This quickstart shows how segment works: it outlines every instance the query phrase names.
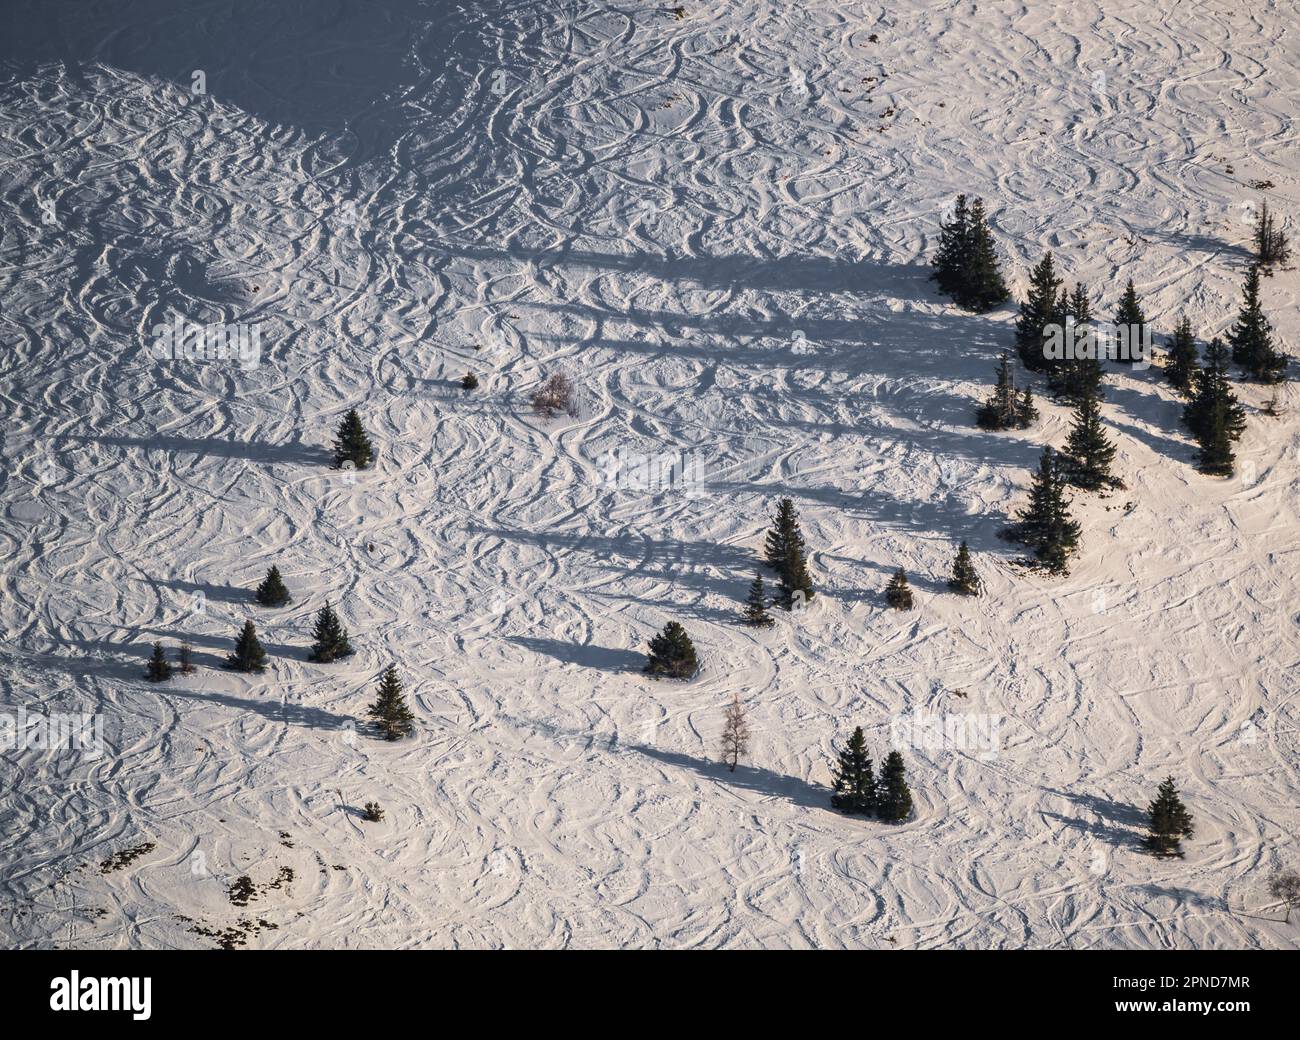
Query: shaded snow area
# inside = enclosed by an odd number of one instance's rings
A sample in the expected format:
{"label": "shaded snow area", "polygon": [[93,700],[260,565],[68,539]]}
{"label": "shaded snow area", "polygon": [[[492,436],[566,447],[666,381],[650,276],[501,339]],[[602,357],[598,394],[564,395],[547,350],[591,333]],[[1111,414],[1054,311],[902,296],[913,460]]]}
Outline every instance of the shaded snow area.
{"label": "shaded snow area", "polygon": [[[137,3],[26,0],[0,15],[0,398],[2,402],[0,714],[90,716],[91,747],[0,752],[0,941],[22,947],[646,947],[1295,948],[1297,932],[1266,892],[1270,872],[1296,863],[1300,392],[1238,384],[1248,418],[1233,479],[1198,474],[1178,395],[1154,368],[1107,365],[1103,415],[1127,489],[1071,496],[1084,535],[1067,577],[1032,570],[999,534],[1024,503],[1043,445],[1062,446],[1072,413],[1034,384],[1043,418],[1027,431],[983,432],[972,419],[1013,336],[1014,301],[981,316],[958,310],[928,278],[941,215],[960,191],[982,197],[1014,297],[1046,249],[1107,317],[1132,277],[1161,344],[1183,313],[1206,340],[1234,320],[1259,201],[1293,222],[1300,200],[1296,114],[1300,55],[1291,3],[770,0],[524,0]],[[772,510],[788,495],[799,512],[816,598],[765,630],[738,621]],[[897,826],[831,809],[832,757],[859,724],[875,761],[901,747],[915,813]],[[1156,859],[1141,847],[1146,805],[1171,774],[1197,824],[1181,859]],[[642,676],[647,640],[675,619],[693,639],[702,669],[687,682]],[[405,684],[415,735],[379,740],[365,714],[390,663]],[[1263,282],[1264,306],[1286,350],[1300,344],[1299,273],[1282,267]],[[227,358],[160,357],[159,326],[227,330]],[[332,469],[333,432],[356,406],[378,454],[371,469]],[[357,653],[331,665],[307,661],[316,611],[331,601]],[[560,369],[578,385],[577,415],[539,416],[530,395]],[[725,710],[739,692],[752,736],[734,773],[720,759]],[[220,667],[249,618],[270,657],[262,675]],[[197,670],[156,684],[141,677],[155,639],[171,658],[187,637]],[[978,600],[950,594],[945,581],[963,538],[986,587]],[[250,592],[276,563],[294,599],[282,609],[256,606]],[[882,588],[899,565],[909,573],[917,608],[888,610]]]}

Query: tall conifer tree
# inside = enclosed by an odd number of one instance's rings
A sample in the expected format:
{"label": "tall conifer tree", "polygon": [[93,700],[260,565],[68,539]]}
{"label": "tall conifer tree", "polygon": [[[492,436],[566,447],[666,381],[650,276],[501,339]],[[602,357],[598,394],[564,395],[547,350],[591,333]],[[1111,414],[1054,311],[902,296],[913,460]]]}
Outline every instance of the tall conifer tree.
{"label": "tall conifer tree", "polygon": [[1263,312],[1260,297],[1260,267],[1254,264],[1248,272],[1243,288],[1243,302],[1236,322],[1228,336],[1228,341],[1232,349],[1232,361],[1243,368],[1253,378],[1266,383],[1277,383],[1285,378],[1287,358],[1277,350],[1273,340],[1272,328]]}
{"label": "tall conifer tree", "polygon": [[367,711],[384,738],[390,741],[395,741],[413,733],[413,716],[407,704],[402,684],[394,665],[389,664],[382,675],[377,688],[377,698]]}
{"label": "tall conifer tree", "polygon": [[832,806],[846,813],[871,815],[877,811],[877,792],[872,761],[867,753],[864,733],[860,726],[855,728],[845,748],[837,753],[837,763],[832,767],[833,783]]}
{"label": "tall conifer tree", "polygon": [[1194,391],[1195,377],[1199,369],[1198,352],[1190,319],[1183,315],[1176,326],[1169,348],[1169,360],[1164,372],[1171,384],[1182,394],[1187,395]]}
{"label": "tall conifer tree", "polygon": [[1196,373],[1194,393],[1184,409],[1183,418],[1199,446],[1197,464],[1201,471],[1212,475],[1232,476],[1236,459],[1231,445],[1241,436],[1246,424],[1245,414],[1232,389],[1227,373],[1228,352],[1222,341],[1216,338],[1207,348],[1204,367]]}
{"label": "tall conifer tree", "polygon": [[1054,573],[1064,573],[1067,569],[1069,556],[1077,546],[1080,530],[1080,524],[1071,518],[1064,493],[1064,482],[1058,458],[1051,447],[1047,445],[1043,452],[1039,469],[1030,492],[1030,501],[1027,507],[1018,514],[1018,523],[1013,530],[1014,536],[1031,548],[1042,565]]}
{"label": "tall conifer tree", "polygon": [[1145,843],[1157,856],[1182,856],[1181,838],[1194,836],[1194,826],[1191,816],[1181,801],[1174,778],[1170,775],[1159,786],[1157,796],[1148,807],[1148,833]]}
{"label": "tall conifer tree", "polygon": [[370,466],[374,458],[373,446],[365,430],[356,408],[351,408],[341,421],[336,431],[333,454],[335,467],[341,467],[348,462],[357,469],[364,469]]}
{"label": "tall conifer tree", "polygon": [[1032,270],[1028,296],[1020,305],[1015,334],[1016,347],[1021,361],[1030,372],[1045,372],[1050,366],[1044,352],[1046,327],[1061,319],[1059,294],[1063,281],[1057,274],[1052,252],[1048,252]]}
{"label": "tall conifer tree", "polygon": [[1110,471],[1117,450],[1105,433],[1101,418],[1099,402],[1095,391],[1086,391],[1076,406],[1072,425],[1066,444],[1062,461],[1065,475],[1069,483],[1086,490],[1096,491],[1106,487],[1114,487],[1123,485]]}
{"label": "tall conifer tree", "polygon": [[257,636],[254,623],[250,620],[245,622],[240,634],[236,641],[234,652],[226,660],[225,667],[232,670],[249,673],[260,673],[265,670],[267,656]]}
{"label": "tall conifer tree", "polygon": [[896,750],[891,750],[884,761],[878,786],[877,811],[879,818],[887,822],[903,822],[912,815],[913,806],[911,793],[905,778],[905,767],[901,753]]}

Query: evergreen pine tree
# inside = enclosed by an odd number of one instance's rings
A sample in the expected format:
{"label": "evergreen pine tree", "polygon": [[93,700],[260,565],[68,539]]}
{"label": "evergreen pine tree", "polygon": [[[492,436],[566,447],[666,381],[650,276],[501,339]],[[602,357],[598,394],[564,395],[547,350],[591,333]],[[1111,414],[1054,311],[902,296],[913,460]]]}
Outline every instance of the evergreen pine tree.
{"label": "evergreen pine tree", "polygon": [[780,600],[787,609],[795,609],[796,593],[801,593],[801,603],[805,605],[813,598],[814,591],[802,545],[802,539],[788,543],[786,564],[780,575]]}
{"label": "evergreen pine tree", "polygon": [[1183,315],[1176,327],[1169,348],[1169,362],[1165,369],[1166,376],[1171,384],[1184,395],[1190,394],[1194,389],[1196,372],[1199,370],[1198,353],[1190,320]]}
{"label": "evergreen pine tree", "polygon": [[986,430],[1002,430],[1020,427],[1019,399],[1016,391],[1008,354],[1004,351],[999,361],[995,386],[991,394],[977,410],[976,417],[977,425]]}
{"label": "evergreen pine tree", "polygon": [[259,673],[265,670],[266,654],[256,634],[254,622],[246,621],[240,634],[236,641],[234,653],[227,658],[225,667],[233,670],[250,673]]}
{"label": "evergreen pine tree", "polygon": [[1102,422],[1098,398],[1095,391],[1087,391],[1076,406],[1073,422],[1066,444],[1062,461],[1064,473],[1068,482],[1079,488],[1095,491],[1107,487],[1123,486],[1110,470],[1117,449],[1106,436]]}
{"label": "evergreen pine tree", "polygon": [[792,547],[798,549],[798,556],[802,558],[805,547],[804,540],[799,527],[797,515],[792,499],[787,497],[779,501],[777,510],[773,517],[773,525],[766,535],[764,558],[767,565],[776,571],[778,575],[784,576],[791,556]]}
{"label": "evergreen pine tree", "polygon": [[395,666],[389,665],[383,674],[378,685],[378,695],[376,701],[369,707],[368,714],[375,722],[384,738],[391,741],[410,735],[413,731],[413,716],[408,707],[403,691],[403,685],[397,674]]}
{"label": "evergreen pine tree", "polygon": [[1080,532],[1080,524],[1070,517],[1064,495],[1064,483],[1056,453],[1048,445],[1043,452],[1038,473],[1031,489],[1029,506],[1018,514],[1018,523],[1013,530],[1013,535],[1032,549],[1041,564],[1054,573],[1065,573],[1068,556],[1076,548]]}
{"label": "evergreen pine tree", "polygon": [[144,673],[145,678],[152,682],[161,682],[169,680],[172,676],[173,670],[171,664],[167,662],[161,642],[153,642],[152,655]]}
{"label": "evergreen pine tree", "polygon": [[178,662],[177,669],[181,674],[186,675],[193,673],[195,671],[195,667],[192,662],[192,647],[188,640],[182,640],[178,652]]}
{"label": "evergreen pine tree", "polygon": [[1146,321],[1137,296],[1133,280],[1129,279],[1114,319],[1114,324],[1122,337],[1127,336],[1128,351],[1117,350],[1116,360],[1125,363],[1132,363],[1138,359],[1137,353],[1138,345],[1143,337]]}
{"label": "evergreen pine tree", "polygon": [[766,626],[774,624],[774,619],[767,610],[767,598],[761,572],[757,572],[754,580],[751,584],[743,614],[744,619],[747,624],[755,626]]}
{"label": "evergreen pine tree", "polygon": [[647,664],[644,671],[651,676],[664,675],[675,678],[689,678],[697,671],[697,660],[695,648],[679,622],[669,621],[662,632],[650,640]]}
{"label": "evergreen pine tree", "polygon": [[328,601],[317,614],[313,636],[313,644],[309,659],[316,662],[327,663],[349,656],[353,653],[346,629]]}
{"label": "evergreen pine tree", "polygon": [[952,222],[945,224],[941,221],[938,250],[932,262],[934,270],[932,276],[943,293],[955,297],[962,287],[965,273],[969,267],[971,247],[970,218],[966,194],[957,196]]}
{"label": "evergreen pine tree", "polygon": [[268,571],[265,578],[256,589],[255,596],[257,602],[264,606],[278,607],[288,604],[292,598],[283,581],[277,566],[273,565]]}
{"label": "evergreen pine tree", "polygon": [[952,575],[949,580],[948,586],[950,590],[959,594],[971,596],[979,596],[981,589],[981,582],[971,560],[967,542],[962,540],[954,561]]}
{"label": "evergreen pine tree", "polygon": [[1194,828],[1191,816],[1180,799],[1174,778],[1170,775],[1159,786],[1157,795],[1148,808],[1148,835],[1144,842],[1157,856],[1182,856],[1181,838],[1194,836]]}
{"label": "evergreen pine tree", "polygon": [[887,822],[902,822],[912,815],[912,797],[905,778],[905,767],[900,751],[893,750],[888,753],[882,767],[878,788],[877,811],[880,818]]}
{"label": "evergreen pine tree", "polygon": [[1026,386],[1017,406],[1016,413],[1016,427],[1023,429],[1027,428],[1037,421],[1039,414],[1034,402],[1033,396],[1030,387]]}
{"label": "evergreen pine tree", "polygon": [[1045,372],[1050,366],[1044,350],[1044,338],[1046,327],[1060,319],[1060,302],[1057,294],[1063,282],[1057,275],[1053,255],[1049,251],[1040,263],[1033,268],[1028,298],[1021,302],[1016,325],[1015,340],[1019,358],[1030,372]]}
{"label": "evergreen pine tree", "polygon": [[962,285],[955,298],[960,306],[975,313],[984,313],[1006,300],[1009,293],[1001,274],[992,236],[981,199],[976,198],[972,204],[969,223],[969,254]]}
{"label": "evergreen pine tree", "polygon": [[913,596],[904,569],[900,566],[887,584],[885,592],[886,601],[889,606],[898,610],[913,610]]}
{"label": "evergreen pine tree", "polygon": [[1066,357],[1049,368],[1049,385],[1053,392],[1067,402],[1076,403],[1089,392],[1094,392],[1100,397],[1103,372],[1095,331],[1091,330],[1092,321],[1091,306],[1086,285],[1080,282],[1068,296],[1062,295],[1063,329],[1068,331],[1067,342],[1072,342],[1073,352],[1077,354],[1085,353],[1091,356]]}
{"label": "evergreen pine tree", "polygon": [[1212,475],[1231,476],[1234,471],[1235,456],[1231,446],[1244,432],[1246,421],[1244,410],[1238,402],[1227,375],[1227,347],[1217,338],[1207,347],[1204,367],[1196,373],[1194,393],[1184,409],[1183,418],[1199,445],[1197,466],[1201,471]]}
{"label": "evergreen pine tree", "polygon": [[834,808],[850,814],[875,814],[877,806],[877,792],[872,761],[867,753],[863,730],[860,726],[855,729],[844,750],[837,752],[838,763],[832,767],[833,779],[833,792],[830,802]]}
{"label": "evergreen pine tree", "polygon": [[1259,264],[1266,267],[1276,263],[1283,263],[1288,259],[1289,251],[1285,234],[1276,225],[1276,221],[1265,200],[1261,205],[1256,224],[1254,239],[1256,253]]}
{"label": "evergreen pine tree", "polygon": [[373,447],[365,431],[357,410],[353,407],[347,413],[336,430],[334,450],[334,465],[339,468],[349,461],[357,470],[367,468],[373,462]]}
{"label": "evergreen pine tree", "polygon": [[1243,301],[1236,323],[1227,338],[1232,350],[1232,361],[1243,368],[1251,377],[1266,383],[1275,383],[1284,380],[1287,359],[1274,346],[1271,327],[1263,312],[1259,294],[1260,286],[1260,268],[1254,264],[1250,269],[1243,287]]}

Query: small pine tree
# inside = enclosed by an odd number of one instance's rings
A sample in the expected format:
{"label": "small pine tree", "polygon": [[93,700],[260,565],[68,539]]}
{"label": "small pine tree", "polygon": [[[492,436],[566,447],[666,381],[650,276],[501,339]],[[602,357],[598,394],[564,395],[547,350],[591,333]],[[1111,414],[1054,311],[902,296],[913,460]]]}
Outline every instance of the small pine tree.
{"label": "small pine tree", "polygon": [[1196,374],[1199,370],[1198,353],[1190,319],[1183,315],[1177,325],[1169,346],[1169,361],[1165,369],[1165,374],[1169,381],[1181,394],[1188,395],[1194,390]]}
{"label": "small pine tree", "polygon": [[912,797],[905,778],[905,767],[900,751],[891,750],[883,763],[878,790],[878,816],[886,822],[902,822],[912,815]]}
{"label": "small pine tree", "polygon": [[885,590],[885,598],[888,605],[897,610],[912,610],[914,605],[912,592],[903,568],[899,567],[888,583]]}
{"label": "small pine tree", "polygon": [[959,594],[970,596],[979,596],[981,589],[981,581],[973,565],[966,541],[962,540],[953,563],[953,571],[948,583],[949,590]]}
{"label": "small pine tree", "polygon": [[992,236],[981,199],[976,198],[972,204],[969,226],[969,257],[964,280],[956,299],[959,305],[975,313],[984,313],[1006,300],[1009,293],[1001,273]]}
{"label": "small pine tree", "polygon": [[669,621],[661,633],[650,640],[648,658],[644,671],[651,676],[663,675],[674,678],[689,678],[698,670],[696,650],[684,629],[678,622]]}
{"label": "small pine tree", "polygon": [[277,566],[273,565],[268,571],[266,577],[258,586],[255,593],[256,600],[260,605],[274,607],[284,606],[290,602],[292,598],[283,581]]}
{"label": "small pine tree", "polygon": [[1030,387],[1026,385],[1016,409],[1016,424],[1018,428],[1024,429],[1029,427],[1035,423],[1039,416]]}
{"label": "small pine tree", "polygon": [[473,390],[477,388],[479,384],[477,377],[472,373],[466,373],[461,380],[461,387],[466,390]]}
{"label": "small pine tree", "polygon": [[1079,488],[1095,491],[1107,487],[1122,487],[1122,483],[1110,471],[1117,450],[1104,433],[1098,398],[1095,391],[1088,391],[1078,403],[1062,460],[1065,475],[1068,482]]}
{"label": "small pine tree", "polygon": [[1008,354],[1004,351],[998,364],[995,387],[990,395],[977,410],[976,421],[978,426],[987,430],[1002,430],[1020,427],[1020,401],[1016,391]]}
{"label": "small pine tree", "polygon": [[1193,396],[1184,409],[1183,419],[1198,443],[1197,467],[1204,473],[1221,476],[1232,476],[1235,466],[1235,456],[1232,445],[1241,436],[1246,424],[1245,412],[1238,402],[1227,375],[1227,347],[1217,338],[1207,347],[1204,367],[1197,372]]}
{"label": "small pine tree", "polygon": [[313,644],[309,659],[314,662],[327,663],[349,656],[353,653],[346,629],[328,601],[317,614],[313,635]]}
{"label": "small pine tree", "polygon": [[357,469],[369,468],[373,460],[373,447],[365,431],[357,410],[353,408],[348,411],[336,430],[334,450],[334,467],[341,467],[348,462]]}
{"label": "small pine tree", "polygon": [[759,572],[751,584],[743,615],[745,622],[750,625],[759,626],[767,626],[774,624],[774,619],[767,610],[767,598],[761,572]]}
{"label": "small pine tree", "polygon": [[1015,340],[1019,358],[1030,372],[1045,372],[1050,366],[1044,350],[1044,336],[1046,328],[1060,318],[1060,304],[1058,293],[1063,283],[1057,275],[1052,253],[1048,252],[1040,263],[1032,268],[1029,295],[1021,304],[1016,324]]}
{"label": "small pine tree", "polygon": [[1148,808],[1148,835],[1144,842],[1157,856],[1182,856],[1181,838],[1193,836],[1194,830],[1192,818],[1180,799],[1174,778],[1170,775],[1159,786],[1157,795]]}
{"label": "small pine tree", "polygon": [[1117,360],[1124,363],[1132,363],[1138,359],[1136,355],[1136,344],[1141,340],[1146,322],[1135,288],[1133,280],[1129,279],[1115,316],[1114,323],[1120,330],[1126,330],[1129,345],[1128,356],[1121,356],[1124,352],[1117,352]]}
{"label": "small pine tree", "polygon": [[730,771],[734,772],[740,757],[748,752],[749,731],[744,712],[738,693],[733,693],[733,699],[726,712],[722,743],[723,757],[728,763]]}
{"label": "small pine tree", "polygon": [[779,575],[784,575],[791,555],[791,549],[796,547],[801,557],[805,549],[804,539],[800,530],[796,511],[792,499],[787,496],[779,501],[777,510],[772,519],[772,526],[766,534],[764,553],[764,562]]}
{"label": "small pine tree", "polygon": [[410,735],[413,731],[413,716],[408,707],[403,690],[403,685],[397,673],[395,666],[390,664],[382,675],[377,689],[378,695],[376,701],[369,707],[368,714],[375,722],[384,738],[391,741]]}
{"label": "small pine tree", "polygon": [[1232,361],[1243,368],[1251,377],[1265,383],[1277,383],[1284,379],[1288,359],[1275,348],[1271,327],[1263,312],[1260,297],[1260,267],[1254,264],[1248,272],[1243,288],[1243,302],[1236,322],[1227,339],[1232,349]]}
{"label": "small pine tree", "polygon": [[1086,285],[1080,282],[1068,296],[1062,295],[1063,329],[1070,331],[1076,351],[1081,351],[1085,345],[1091,344],[1090,356],[1062,358],[1049,368],[1049,383],[1051,390],[1066,402],[1074,403],[1090,392],[1094,392],[1100,397],[1103,372],[1095,333],[1088,329],[1092,322],[1091,307]]}
{"label": "small pine tree", "polygon": [[943,293],[955,297],[961,290],[965,273],[970,263],[970,217],[966,194],[957,196],[952,222],[945,224],[941,221],[938,250],[932,262],[934,279]]}
{"label": "small pine tree", "polygon": [[1054,573],[1066,573],[1069,554],[1076,548],[1081,529],[1079,523],[1070,517],[1064,495],[1064,481],[1056,454],[1048,445],[1043,451],[1038,472],[1030,492],[1030,503],[1018,516],[1018,521],[1011,534],[1031,548],[1042,565]]}
{"label": "small pine tree", "polygon": [[146,667],[144,677],[151,682],[163,682],[168,680],[172,677],[173,669],[170,663],[166,660],[163,647],[161,642],[153,642],[152,655]]}
{"label": "small pine tree", "polygon": [[267,656],[256,634],[254,622],[246,621],[240,634],[236,641],[234,653],[227,658],[225,667],[232,670],[248,673],[260,673],[265,670]]}
{"label": "small pine tree", "polygon": [[181,674],[186,675],[193,673],[195,671],[195,667],[192,661],[192,647],[188,640],[183,640],[180,645],[178,652],[178,662],[177,669]]}
{"label": "small pine tree", "polygon": [[1283,231],[1276,226],[1276,220],[1266,201],[1261,203],[1254,234],[1254,243],[1258,262],[1263,266],[1285,263],[1289,255],[1289,250],[1286,237]]}
{"label": "small pine tree", "polygon": [[952,297],[959,307],[981,314],[1004,301],[1008,293],[1000,272],[997,256],[982,201],[977,198],[968,209],[966,195],[959,195],[951,223],[941,224],[939,248],[933,263],[935,279],[941,290]]}
{"label": "small pine tree", "polygon": [[877,811],[877,791],[872,762],[866,751],[865,737],[862,728],[858,725],[851,736],[844,750],[837,752],[837,763],[832,767],[833,781],[832,806],[846,813],[871,815]]}

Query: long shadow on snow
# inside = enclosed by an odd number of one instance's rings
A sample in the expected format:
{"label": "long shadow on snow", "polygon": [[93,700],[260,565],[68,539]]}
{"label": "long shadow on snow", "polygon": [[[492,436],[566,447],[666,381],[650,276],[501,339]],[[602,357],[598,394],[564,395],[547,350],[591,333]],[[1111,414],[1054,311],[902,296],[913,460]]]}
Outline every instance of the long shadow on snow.
{"label": "long shadow on snow", "polygon": [[[663,256],[645,252],[608,253],[577,249],[541,249],[512,245],[501,247],[467,243],[442,245],[452,257],[495,263],[518,261],[547,271],[563,268],[653,277],[663,281],[682,282],[710,289],[743,289],[798,292],[855,293],[867,298],[883,296],[939,302],[929,266],[800,254],[778,257],[738,254]],[[688,327],[698,319],[688,315],[657,315],[635,311],[627,313],[591,312],[606,319]],[[589,309],[576,305],[543,305],[516,300],[511,307],[543,306],[553,310],[571,310],[580,313]],[[750,327],[753,333],[767,332],[771,326],[764,321]],[[803,327],[795,320],[787,328]]]}
{"label": "long shadow on snow", "polygon": [[765,768],[739,764],[733,773],[726,765],[678,752],[669,751],[650,746],[631,744],[626,748],[674,768],[692,771],[709,780],[765,796],[787,800],[803,808],[829,809],[829,792],[796,778],[779,774]]}
{"label": "long shadow on snow", "polygon": [[617,744],[595,733],[571,731],[547,722],[504,716],[507,721],[521,728],[534,730],[559,743],[583,745],[590,749],[601,745],[643,755],[669,767],[691,771],[718,783],[733,786],[767,796],[785,799],[806,808],[829,809],[829,792],[813,784],[759,767],[740,764],[733,773],[722,763],[642,744]]}
{"label": "long shadow on snow", "polygon": [[354,718],[333,713],[320,708],[289,702],[236,697],[225,693],[187,688],[174,682],[158,685],[159,692],[188,699],[207,702],[240,711],[252,712],[270,721],[317,729],[336,730],[355,723]]}
{"label": "long shadow on snow", "polygon": [[186,438],[167,435],[141,436],[143,437],[63,435],[55,440],[133,449],[164,451],[180,454],[190,453],[197,456],[242,459],[253,462],[304,465],[319,464],[323,470],[328,467],[330,456],[327,449],[301,443],[277,444],[233,440],[215,437]]}
{"label": "long shadow on snow", "polygon": [[645,664],[645,655],[628,650],[595,646],[590,644],[582,645],[550,638],[519,636],[506,636],[506,640],[533,652],[549,656],[565,664],[573,664],[613,672],[639,672]]}

